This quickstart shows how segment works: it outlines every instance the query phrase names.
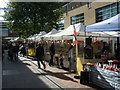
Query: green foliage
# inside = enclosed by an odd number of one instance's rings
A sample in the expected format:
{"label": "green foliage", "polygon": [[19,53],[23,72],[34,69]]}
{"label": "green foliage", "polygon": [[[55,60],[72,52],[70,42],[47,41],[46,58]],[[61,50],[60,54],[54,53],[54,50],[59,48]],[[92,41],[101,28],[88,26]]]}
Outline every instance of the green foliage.
{"label": "green foliage", "polygon": [[13,9],[14,10],[5,11],[5,15],[4,18],[10,22],[7,24],[10,29],[19,33],[20,32],[23,34],[21,35],[28,36],[32,34],[39,33],[40,31],[44,31],[48,32],[52,30],[54,28],[58,29],[58,26],[56,22],[60,21],[60,19],[62,15],[62,11],[59,9],[63,3],[55,2],[10,2],[9,7],[12,7]]}

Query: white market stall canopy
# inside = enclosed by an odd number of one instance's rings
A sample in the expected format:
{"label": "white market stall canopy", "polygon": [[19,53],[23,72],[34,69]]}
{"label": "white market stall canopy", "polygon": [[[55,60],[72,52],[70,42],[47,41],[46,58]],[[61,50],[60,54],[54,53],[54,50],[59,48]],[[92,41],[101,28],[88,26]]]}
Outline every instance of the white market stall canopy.
{"label": "white market stall canopy", "polygon": [[[60,40],[69,39],[73,38],[74,30],[74,29],[73,25],[70,25],[69,27],[64,30],[62,30],[59,32],[55,34],[48,36],[54,40]],[[84,25],[81,23],[77,23],[79,24],[75,24],[75,28],[77,33],[81,31],[83,32],[84,30]]]}
{"label": "white market stall canopy", "polygon": [[[44,40],[68,40],[73,39],[74,35],[73,37],[74,31],[73,25],[70,25],[69,27],[64,30],[61,30],[57,31],[57,34],[56,32],[51,34],[52,31],[48,33],[41,37],[44,37]],[[85,28],[83,24],[81,23],[77,23],[79,24],[75,24],[75,28],[78,36],[77,37],[78,40],[84,40],[85,37],[91,36],[98,37],[103,37],[101,39],[105,38],[105,39],[109,37],[109,35],[104,33],[103,34],[97,33],[88,32],[86,33],[84,32],[84,28]]]}
{"label": "white market stall canopy", "polygon": [[18,37],[15,38],[10,40],[11,42],[20,41],[24,41],[22,38]]}
{"label": "white market stall canopy", "polygon": [[42,38],[40,37],[46,34],[46,33],[47,32],[44,31],[40,32],[35,38],[38,40]]}
{"label": "white market stall canopy", "polygon": [[40,36],[47,34],[45,33],[47,32],[43,31],[38,34],[37,34],[32,35],[26,39],[30,40],[36,40],[40,39]]}
{"label": "white market stall canopy", "polygon": [[37,38],[40,36],[45,35],[47,33],[44,31],[40,32],[36,37]]}
{"label": "white market stall canopy", "polygon": [[27,38],[29,41],[32,37],[32,35]]}
{"label": "white market stall canopy", "polygon": [[34,40],[35,40],[35,37],[39,34],[35,34],[29,39]]}
{"label": "white market stall canopy", "polygon": [[91,32],[94,34],[107,35],[105,36],[112,37],[120,37],[120,31],[106,31],[102,32]]}
{"label": "white market stall canopy", "polygon": [[103,31],[101,32],[106,31],[120,31],[120,14],[117,15],[109,19],[105,20],[101,22],[90,25],[87,25],[85,29],[86,32],[98,32]]}
{"label": "white market stall canopy", "polygon": [[59,32],[55,29],[52,29],[50,32],[40,37],[45,37],[43,38],[47,37],[50,37],[50,35],[58,33]]}
{"label": "white market stall canopy", "polygon": [[[55,36],[64,36],[73,35],[74,33],[74,29],[73,25],[70,25],[69,27],[62,31],[54,35]],[[77,33],[82,29],[83,24],[81,23],[77,23],[79,24],[75,24],[75,28]]]}

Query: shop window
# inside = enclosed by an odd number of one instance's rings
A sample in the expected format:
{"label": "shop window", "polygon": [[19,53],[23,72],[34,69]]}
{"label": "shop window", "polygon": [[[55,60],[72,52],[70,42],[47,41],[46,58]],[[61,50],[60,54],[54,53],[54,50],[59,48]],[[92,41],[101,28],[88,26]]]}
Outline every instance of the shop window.
{"label": "shop window", "polygon": [[72,16],[71,19],[71,25],[78,23],[84,23],[84,14],[78,14],[80,15]]}
{"label": "shop window", "polygon": [[[116,15],[117,15],[117,3],[113,3],[115,4],[108,5],[104,7],[96,9],[96,22],[99,22],[110,18]],[[119,1],[119,6],[118,7],[120,8],[120,3]],[[118,14],[119,12],[120,14],[120,9],[119,10]]]}
{"label": "shop window", "polygon": [[58,22],[57,23],[59,27],[58,29],[61,30],[65,29],[64,28],[64,20],[62,20]]}

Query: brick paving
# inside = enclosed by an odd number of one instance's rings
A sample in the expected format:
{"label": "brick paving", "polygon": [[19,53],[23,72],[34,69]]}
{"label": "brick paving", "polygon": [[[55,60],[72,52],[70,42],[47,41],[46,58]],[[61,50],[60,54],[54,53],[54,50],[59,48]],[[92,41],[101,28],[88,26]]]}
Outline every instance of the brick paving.
{"label": "brick paving", "polygon": [[[77,75],[75,73],[71,73],[62,69],[60,69],[55,66],[50,67],[48,64],[48,62],[45,62],[46,66],[46,67],[45,71],[44,69],[39,69],[40,72],[45,75],[54,82],[63,88],[72,88],[79,89],[77,88],[82,89],[86,89],[95,90],[95,88],[92,88],[92,87],[81,84],[80,83],[80,79],[76,79],[73,77]],[[30,59],[27,59],[36,65],[37,67],[37,61],[34,61]],[[41,68],[43,68],[42,66]]]}

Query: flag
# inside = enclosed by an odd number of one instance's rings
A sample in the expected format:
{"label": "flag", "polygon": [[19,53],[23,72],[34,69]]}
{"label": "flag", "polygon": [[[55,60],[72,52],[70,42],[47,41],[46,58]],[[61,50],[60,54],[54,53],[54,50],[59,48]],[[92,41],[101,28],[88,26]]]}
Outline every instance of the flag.
{"label": "flag", "polygon": [[76,38],[77,35],[76,30],[74,30],[74,35]]}
{"label": "flag", "polygon": [[76,37],[73,37],[73,41],[72,45],[75,46],[76,45],[76,41],[77,41]]}
{"label": "flag", "polygon": [[73,24],[74,32],[74,37],[78,36],[77,35],[76,30],[74,25]]}
{"label": "flag", "polygon": [[76,30],[74,24],[73,26],[74,30],[73,35],[74,33],[73,41],[72,45],[73,44],[74,47],[76,44],[77,38],[76,37],[77,35]]}

